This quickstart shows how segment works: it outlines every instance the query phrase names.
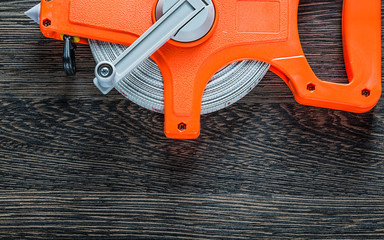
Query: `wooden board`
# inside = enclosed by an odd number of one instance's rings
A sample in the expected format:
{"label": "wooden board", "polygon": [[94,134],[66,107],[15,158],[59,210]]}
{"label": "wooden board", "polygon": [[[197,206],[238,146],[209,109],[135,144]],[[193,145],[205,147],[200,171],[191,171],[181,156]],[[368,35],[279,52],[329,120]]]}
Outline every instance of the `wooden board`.
{"label": "wooden board", "polygon": [[[255,90],[235,105],[202,118],[202,136],[197,140],[182,141],[166,139],[163,134],[163,116],[146,110],[130,102],[115,92],[105,97],[92,85],[94,62],[88,46],[78,46],[77,58],[79,72],[76,77],[64,77],[61,60],[62,42],[46,39],[40,33],[37,25],[22,14],[38,1],[24,0],[7,0],[0,3],[0,236],[6,239],[105,239],[333,239],[384,239],[384,105],[382,99],[374,110],[363,115],[304,106],[295,103],[290,91],[278,77],[270,73]],[[346,82],[342,52],[341,33],[341,1],[302,0],[300,7],[299,28],[305,53],[319,77],[338,82]]]}

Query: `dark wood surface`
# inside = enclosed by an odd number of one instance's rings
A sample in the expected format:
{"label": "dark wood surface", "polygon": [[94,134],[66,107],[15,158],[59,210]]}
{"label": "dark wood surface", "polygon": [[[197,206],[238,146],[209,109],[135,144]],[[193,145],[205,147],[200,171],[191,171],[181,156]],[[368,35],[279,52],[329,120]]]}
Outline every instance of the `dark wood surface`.
{"label": "dark wood surface", "polygon": [[[79,46],[77,51],[79,72],[75,78],[64,77],[61,64],[62,43],[44,38],[36,25],[22,13],[38,2],[30,0],[1,0],[0,8],[0,238],[9,239],[270,239],[384,239],[384,104],[382,99],[376,108],[364,115],[304,106],[296,104],[287,86],[275,75],[269,74],[256,89],[238,103],[227,109],[202,117],[202,133],[200,139],[185,141],[166,139],[163,134],[163,116],[143,109],[125,99],[115,92],[104,97],[92,84],[94,62],[87,46]],[[317,76],[331,81],[346,82],[346,76],[343,64],[341,37],[341,16],[342,0],[301,0],[299,26],[304,50]]]}

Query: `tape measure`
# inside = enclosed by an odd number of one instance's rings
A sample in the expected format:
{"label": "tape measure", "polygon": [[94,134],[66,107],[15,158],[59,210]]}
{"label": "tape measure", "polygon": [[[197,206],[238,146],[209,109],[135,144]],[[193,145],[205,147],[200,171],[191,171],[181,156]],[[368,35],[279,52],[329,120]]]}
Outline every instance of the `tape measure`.
{"label": "tape measure", "polygon": [[67,74],[73,74],[75,69],[74,52],[74,42],[90,44],[97,63],[93,83],[104,94],[116,89],[131,100],[148,109],[164,113],[165,136],[172,138],[188,139],[198,137],[200,133],[200,115],[221,109],[237,101],[253,88],[264,75],[268,68],[284,80],[299,103],[312,106],[323,107],[359,113],[368,111],[376,105],[381,95],[381,1],[344,0],[343,9],[343,41],[345,62],[349,83],[343,84],[324,81],[317,78],[304,55],[298,34],[297,19],[299,0],[140,0],[119,0],[106,2],[99,0],[72,0],[50,1],[42,0],[40,10],[40,29],[45,36],[65,41],[64,64]]}

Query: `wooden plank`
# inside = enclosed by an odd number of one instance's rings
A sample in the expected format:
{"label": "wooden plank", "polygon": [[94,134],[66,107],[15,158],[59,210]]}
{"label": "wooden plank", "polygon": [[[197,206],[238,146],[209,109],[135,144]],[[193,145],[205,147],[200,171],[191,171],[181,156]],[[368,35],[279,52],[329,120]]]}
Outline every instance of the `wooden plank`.
{"label": "wooden plank", "polygon": [[0,232],[3,238],[24,238],[28,236],[35,239],[93,239],[97,238],[120,239],[128,236],[133,239],[279,239],[353,239],[357,238],[368,239],[377,239],[382,238],[384,231],[384,203],[381,198],[368,200],[360,198],[307,198],[279,196],[220,195],[189,195],[120,193],[86,192],[73,192],[69,194],[65,192],[15,192],[11,195],[0,193]]}
{"label": "wooden plank", "polygon": [[198,140],[183,141],[166,139],[163,134],[162,115],[146,111],[134,104],[124,100],[99,101],[83,100],[46,100],[9,100],[0,102],[0,143],[0,162],[1,176],[0,188],[24,190],[28,189],[47,190],[64,189],[69,190],[140,191],[179,193],[231,193],[254,194],[273,193],[309,196],[383,196],[384,191],[383,145],[384,141],[382,105],[375,109],[376,113],[357,114],[307,107],[294,104],[254,104],[244,101],[233,108],[205,116],[202,121],[202,135]]}

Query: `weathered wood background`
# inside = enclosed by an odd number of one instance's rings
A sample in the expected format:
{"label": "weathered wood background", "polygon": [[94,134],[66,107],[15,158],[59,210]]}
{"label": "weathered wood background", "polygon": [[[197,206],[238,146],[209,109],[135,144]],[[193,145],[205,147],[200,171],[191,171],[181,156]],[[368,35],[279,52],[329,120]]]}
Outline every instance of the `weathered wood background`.
{"label": "weathered wood background", "polygon": [[[140,239],[329,239],[384,239],[384,104],[382,100],[375,109],[363,115],[298,105],[286,85],[276,76],[270,73],[253,92],[232,107],[203,117],[201,138],[191,141],[169,140],[163,136],[163,116],[143,109],[125,99],[116,92],[104,97],[92,84],[94,62],[88,46],[79,46],[77,53],[79,71],[76,77],[64,77],[61,59],[62,43],[42,37],[37,26],[22,13],[36,4],[37,0],[1,0],[0,8],[0,238],[51,239],[121,239],[125,238]],[[341,0],[301,0],[299,26],[304,50],[315,71],[321,78],[339,82],[346,81],[341,45]]]}

